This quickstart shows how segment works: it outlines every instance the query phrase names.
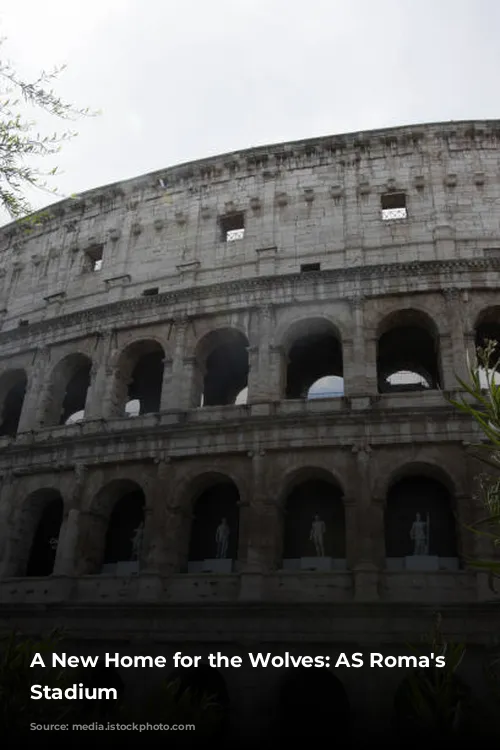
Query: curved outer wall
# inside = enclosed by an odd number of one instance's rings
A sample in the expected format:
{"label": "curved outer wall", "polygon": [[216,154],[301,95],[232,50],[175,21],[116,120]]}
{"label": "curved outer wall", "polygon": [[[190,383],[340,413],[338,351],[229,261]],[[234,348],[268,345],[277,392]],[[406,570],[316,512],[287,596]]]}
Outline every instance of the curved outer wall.
{"label": "curved outer wall", "polygon": [[[56,616],[80,639],[114,638],[117,612],[127,620],[130,654],[141,636],[195,653],[209,653],[218,639],[227,653],[238,653],[259,642],[302,653],[306,642],[319,653],[336,653],[364,643],[402,651],[410,636],[427,631],[432,610],[438,605],[454,638],[466,638],[477,650],[492,645],[495,631],[488,586],[482,575],[467,568],[415,572],[388,569],[384,550],[386,499],[395,478],[416,474],[440,480],[449,490],[460,558],[485,552],[463,527],[481,512],[473,493],[476,468],[465,449],[477,436],[470,422],[447,403],[483,320],[496,326],[500,262],[500,122],[469,122],[407,127],[265,147],[208,159],[99,189],[53,206],[29,230],[15,223],[0,230],[0,395],[5,398],[12,373],[25,372],[27,384],[16,433],[0,437],[0,530],[2,625],[21,622],[33,632]],[[286,496],[298,476],[328,477],[340,487],[345,523],[345,570],[282,570]],[[232,574],[186,572],[194,501],[215,475],[231,479],[239,489],[239,537]],[[377,366],[381,337],[390,321],[425,321],[434,339],[440,386],[417,392],[381,392]],[[328,331],[341,343],[344,396],[324,399],[285,398],[291,350],[295,338]],[[106,488],[139,487],[145,495],[145,533],[138,576],[97,575],[91,564],[102,554],[106,524],[118,494]],[[243,340],[249,363],[247,404],[200,406],[200,389],[216,342],[229,345]],[[22,572],[38,520],[36,498],[47,489],[61,493],[64,509],[53,576],[27,578]],[[161,351],[162,392],[156,410],[133,419],[120,412],[120,395],[131,383],[135,353]],[[91,364],[83,422],[58,425],[61,396],[77,354]],[[407,219],[382,220],[381,196],[405,193]],[[243,214],[244,239],[224,241],[224,218],[240,221]],[[367,689],[375,713],[386,700],[367,673]],[[258,704],[260,690],[255,669],[247,684]],[[238,703],[241,688],[234,670],[227,677]],[[355,678],[340,676],[348,690]],[[320,266],[307,273],[304,264]]]}

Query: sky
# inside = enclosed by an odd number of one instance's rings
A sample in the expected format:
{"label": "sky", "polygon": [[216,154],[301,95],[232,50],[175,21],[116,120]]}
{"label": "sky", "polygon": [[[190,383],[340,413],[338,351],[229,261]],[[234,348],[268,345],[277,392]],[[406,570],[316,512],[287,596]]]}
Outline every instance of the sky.
{"label": "sky", "polygon": [[[79,4],[62,0],[16,0],[0,8],[1,57],[9,59],[20,74],[31,80],[40,72],[65,63],[67,68],[53,87],[66,101],[101,112],[97,117],[83,118],[70,126],[79,132],[45,168],[58,167],[60,175],[50,183],[62,197],[188,161],[263,144],[422,122],[498,118],[498,83],[500,71],[500,2],[493,0],[297,0],[91,0]],[[36,115],[41,132],[66,129],[57,119]],[[28,194],[35,209],[57,201],[53,195],[38,192]]]}

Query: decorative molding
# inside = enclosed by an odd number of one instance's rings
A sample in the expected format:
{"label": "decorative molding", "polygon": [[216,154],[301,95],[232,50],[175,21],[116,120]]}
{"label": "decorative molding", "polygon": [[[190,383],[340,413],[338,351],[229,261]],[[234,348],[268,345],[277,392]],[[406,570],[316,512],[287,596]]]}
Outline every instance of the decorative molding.
{"label": "decorative molding", "polygon": [[[226,299],[233,295],[238,300],[243,293],[261,292],[265,300],[270,298],[276,286],[283,290],[289,283],[296,291],[298,284],[309,285],[307,274],[294,273],[268,278],[257,277],[170,291],[149,297],[136,297],[33,323],[27,328],[18,328],[0,332],[0,346],[10,342],[34,341],[35,336],[42,337],[52,333],[60,340],[62,329],[76,328],[80,337],[82,327],[92,327],[109,317],[122,321],[125,312],[137,321],[137,314],[141,311],[155,311],[155,318],[160,315],[158,308],[165,307],[165,318],[172,318],[172,306],[182,305],[191,300],[203,301],[221,296]],[[500,258],[481,258],[439,261],[420,261],[322,270],[322,282],[335,288],[329,290],[329,299],[346,299],[349,293],[347,284],[359,286],[381,279],[400,278],[406,281],[416,278],[433,277],[426,292],[437,292],[441,291],[440,277],[450,274],[465,274],[468,278],[475,273],[500,272]],[[109,287],[132,282],[129,274],[104,280]],[[369,289],[365,287],[364,293],[368,295]],[[114,325],[112,319],[108,325]]]}
{"label": "decorative molding", "polygon": [[128,285],[132,280],[130,274],[125,274],[118,276],[103,280],[105,284],[108,289],[120,286]]}
{"label": "decorative molding", "polygon": [[59,303],[60,304],[63,302],[66,297],[66,292],[62,291],[51,294],[51,295],[44,297],[44,301],[48,303],[49,304],[55,304]]}

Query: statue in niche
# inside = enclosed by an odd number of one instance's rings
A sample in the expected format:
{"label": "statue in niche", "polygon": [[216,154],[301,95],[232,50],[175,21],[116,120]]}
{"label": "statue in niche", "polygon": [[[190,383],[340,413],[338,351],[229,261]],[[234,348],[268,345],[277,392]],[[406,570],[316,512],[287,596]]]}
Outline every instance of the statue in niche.
{"label": "statue in niche", "polygon": [[420,513],[417,513],[410,531],[410,537],[414,544],[414,548],[413,555],[420,556],[424,556],[429,554],[429,539],[430,525],[429,514],[427,514],[427,520],[422,522]]}
{"label": "statue in niche", "polygon": [[230,534],[230,529],[225,517],[221,519],[221,522],[217,528],[215,538],[216,543],[217,547],[216,554],[217,559],[223,559],[227,557],[229,536]]}
{"label": "statue in niche", "polygon": [[59,538],[53,537],[49,540],[49,545],[51,549],[51,550],[56,551],[58,546],[59,540]]}
{"label": "statue in niche", "polygon": [[134,531],[132,538],[131,536],[132,546],[132,561],[139,561],[141,556],[143,542],[144,532],[144,522],[141,522],[138,527]]}
{"label": "statue in niche", "polygon": [[324,544],[324,535],[326,532],[326,525],[317,513],[313,519],[313,520],[310,532],[310,541],[313,541],[315,546],[316,556],[321,557],[325,557]]}

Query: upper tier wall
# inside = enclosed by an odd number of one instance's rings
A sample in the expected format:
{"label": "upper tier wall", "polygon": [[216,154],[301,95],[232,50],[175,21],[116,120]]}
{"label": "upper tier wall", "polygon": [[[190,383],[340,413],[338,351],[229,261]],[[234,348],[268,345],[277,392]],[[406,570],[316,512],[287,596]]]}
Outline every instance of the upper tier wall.
{"label": "upper tier wall", "polygon": [[[0,229],[0,330],[14,329],[23,318],[30,323],[141,295],[147,288],[158,287],[160,292],[252,277],[298,273],[302,263],[320,263],[322,270],[384,263],[471,258],[500,253],[500,121],[424,125],[360,133],[264,147],[203,160],[95,190],[57,204],[41,214],[41,222],[28,230],[17,222]],[[408,217],[401,221],[382,221],[381,195],[398,191],[406,193]],[[220,217],[235,212],[244,212],[245,238],[232,242],[222,241]],[[88,251],[101,245],[104,259],[100,271],[90,271]]]}

